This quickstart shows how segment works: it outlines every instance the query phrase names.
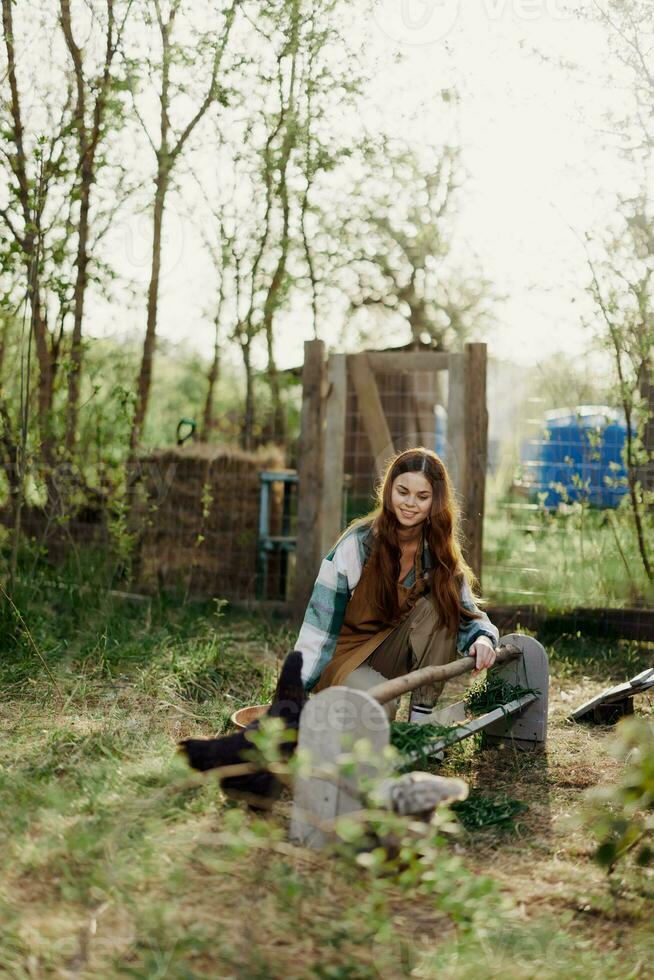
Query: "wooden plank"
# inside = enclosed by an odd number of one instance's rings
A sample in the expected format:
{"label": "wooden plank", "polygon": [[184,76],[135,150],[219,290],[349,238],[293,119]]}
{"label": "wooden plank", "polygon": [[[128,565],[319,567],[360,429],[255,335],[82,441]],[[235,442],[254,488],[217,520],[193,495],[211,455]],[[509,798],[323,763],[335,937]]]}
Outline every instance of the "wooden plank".
{"label": "wooden plank", "polygon": [[605,700],[609,703],[617,700],[621,700],[625,695],[629,697],[636,694],[645,692],[654,686],[654,678],[648,681],[635,684],[627,681],[624,685],[620,685],[621,690],[613,690]]}
{"label": "wooden plank", "polygon": [[435,446],[435,430],[436,426],[434,408],[436,397],[434,393],[433,401],[428,394],[421,390],[420,383],[416,372],[412,372],[410,382],[415,420],[416,430],[418,437],[419,444],[433,450]]}
{"label": "wooden plank", "polygon": [[522,651],[522,657],[493,670],[493,674],[513,685],[532,689],[539,692],[538,698],[523,712],[515,719],[500,720],[488,726],[485,732],[486,737],[498,741],[509,741],[513,739],[545,744],[547,735],[549,684],[549,673],[548,658],[544,648],[535,638],[521,634],[514,633],[500,637],[500,646],[507,645],[518,646]]}
{"label": "wooden plank", "polygon": [[448,378],[448,411],[446,464],[449,475],[456,490],[462,496],[465,488],[463,484],[466,467],[465,452],[465,371],[466,361],[465,354],[456,352],[449,355],[450,363]]}
{"label": "wooden plank", "polygon": [[[555,627],[563,633],[580,631],[583,635],[590,634],[648,641],[654,641],[654,612],[640,609],[612,609],[595,610],[586,608],[559,615],[550,614],[544,609],[528,605],[499,605],[492,604],[484,608],[494,624],[503,632],[520,626],[534,631],[545,626],[549,631]],[[280,616],[291,615],[292,609],[288,602],[273,600],[257,600],[253,599],[229,600],[230,607],[252,611],[273,611]],[[49,582],[48,588],[68,588],[65,583]]]}
{"label": "wooden plank", "polygon": [[293,604],[296,619],[302,619],[320,565],[322,540],[320,527],[324,442],[323,429],[324,413],[323,392],[326,379],[325,358],[325,344],[319,340],[312,340],[304,343],[304,362],[302,376],[303,394],[301,414],[301,429],[298,456],[298,503],[297,530],[298,544],[296,560]]}
{"label": "wooden plank", "polygon": [[[607,689],[585,702],[567,716],[569,720],[579,721],[591,713],[593,709],[607,702],[607,696],[611,693],[613,689]],[[629,690],[631,697],[631,690]]]}
{"label": "wooden plank", "polygon": [[[528,694],[492,710],[459,726],[453,727],[451,734],[426,745],[423,750],[425,754],[430,755],[437,753],[450,746],[459,742],[468,737],[520,712],[539,699],[533,694]],[[418,761],[421,757],[421,752],[407,753],[406,758]]]}
{"label": "wooden plank", "polygon": [[467,560],[481,584],[482,574],[483,529],[487,462],[488,418],[486,395],[487,348],[483,343],[467,343],[465,347],[466,367],[465,376],[465,464],[463,485],[465,548]]}
{"label": "wooden plank", "polygon": [[386,462],[395,452],[391,435],[384,412],[377,384],[366,353],[347,356],[347,362],[351,379],[357,396],[358,410],[363,422],[364,428],[369,439],[374,460],[377,476],[381,476]]}
{"label": "wooden plank", "polygon": [[[303,708],[298,735],[298,750],[309,762],[308,772],[301,771],[294,783],[294,798],[290,830],[290,839],[306,847],[319,848],[332,836],[333,821],[341,815],[362,809],[362,800],[358,790],[363,779],[388,774],[384,753],[390,739],[390,728],[385,709],[366,692],[335,685],[312,697]],[[353,760],[353,770],[346,777],[339,769],[340,757],[359,739],[367,739],[372,749],[367,761]]]}
{"label": "wooden plank", "polygon": [[327,373],[327,395],[325,401],[325,436],[323,460],[321,542],[321,555],[327,554],[341,532],[343,525],[343,516],[342,512],[343,496],[347,374],[346,365],[346,354],[333,354],[328,358]]}
{"label": "wooden plank", "polygon": [[654,669],[647,669],[632,679],[614,686],[607,688],[577,708],[568,716],[570,720],[578,721],[587,717],[597,708],[603,705],[612,705],[620,701],[631,701],[634,695],[654,687]]}
{"label": "wooden plank", "polygon": [[629,684],[633,687],[640,687],[644,685],[649,685],[650,683],[654,683],[654,668],[648,668],[629,680]]}
{"label": "wooden plank", "polygon": [[[460,700],[439,709],[434,710],[431,714],[425,716],[425,723],[433,722],[442,725],[451,725],[458,722],[462,722],[466,720],[466,710],[465,701]],[[417,723],[423,723],[422,721]]]}
{"label": "wooden plank", "polygon": [[381,352],[368,352],[367,356],[372,370],[381,372],[398,371],[436,371],[447,370],[450,365],[450,354],[444,352],[426,351],[422,352],[418,351],[385,351]]}

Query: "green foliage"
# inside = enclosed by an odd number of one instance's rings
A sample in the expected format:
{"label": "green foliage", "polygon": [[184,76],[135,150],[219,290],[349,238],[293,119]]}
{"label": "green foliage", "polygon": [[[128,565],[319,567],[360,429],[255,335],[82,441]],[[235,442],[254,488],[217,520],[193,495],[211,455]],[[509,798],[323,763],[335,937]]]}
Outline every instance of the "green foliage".
{"label": "green foliage", "polygon": [[265,717],[261,720],[259,729],[247,733],[247,739],[252,743],[253,749],[243,753],[244,760],[272,768],[289,771],[282,755],[282,747],[295,742],[297,738],[297,732],[286,728],[282,719],[278,718]]}
{"label": "green foliage", "polygon": [[554,664],[558,675],[563,679],[573,678],[582,669],[587,675],[604,682],[610,679],[623,681],[627,676],[632,676],[651,664],[651,652],[638,641],[614,639],[607,637],[602,637],[599,643],[596,638],[585,636],[579,631],[572,633],[567,631],[553,618],[546,627],[539,630],[539,640],[546,646],[550,663]]}
{"label": "green foliage", "polygon": [[501,707],[528,694],[540,694],[537,690],[512,684],[493,671],[489,671],[483,680],[479,680],[469,687],[464,697],[464,701],[467,711],[474,716],[491,711],[497,707]]}
{"label": "green foliage", "polygon": [[[117,682],[122,676],[143,693],[172,698],[181,697],[217,710],[216,700],[222,702],[218,715],[220,727],[235,709],[250,703],[254,693],[265,702],[273,685],[273,671],[258,659],[243,656],[234,649],[234,633],[223,624],[223,601],[177,604],[163,597],[136,604],[122,602],[107,593],[104,565],[93,565],[87,553],[81,583],[77,581],[78,569],[71,569],[68,578],[37,562],[29,579],[21,578],[13,598],[35,643],[63,686]],[[15,696],[32,697],[42,686],[43,668],[32,647],[25,630],[8,602],[0,601],[0,612],[4,627],[0,641],[0,685],[10,686]]]}
{"label": "green foliage", "polygon": [[[332,778],[359,790],[362,802],[361,810],[337,818],[334,827],[338,840],[335,849],[350,880],[359,881],[378,915],[388,916],[387,900],[392,892],[398,888],[412,898],[421,897],[433,908],[444,913],[463,929],[483,930],[503,906],[495,883],[491,878],[473,874],[458,855],[452,854],[451,845],[461,828],[447,807],[437,809],[428,823],[400,816],[389,810],[374,808],[375,792],[378,781],[397,768],[398,752],[392,746],[381,759],[373,752],[369,742],[362,738],[340,757]],[[366,872],[363,881],[357,872],[362,869]]]}
{"label": "green foliage", "polygon": [[590,792],[586,821],[598,841],[596,860],[609,872],[613,871],[620,860],[630,853],[638,865],[644,866],[654,862],[654,721],[650,718],[634,717],[622,719],[617,727],[612,754],[624,764],[619,781],[613,785],[597,788]]}
{"label": "green foliage", "polygon": [[499,795],[491,796],[473,790],[466,799],[452,804],[452,810],[465,828],[470,831],[476,831],[490,828],[504,830],[516,830],[515,817],[529,809],[522,801]]}
{"label": "green foliage", "polygon": [[430,756],[427,750],[436,740],[447,739],[456,731],[458,726],[445,726],[433,723],[419,725],[408,722],[391,722],[391,744],[400,754],[406,758],[407,763],[403,770],[424,766],[428,764]]}
{"label": "green foliage", "polygon": [[459,829],[449,810],[442,808],[437,811],[430,824],[401,817],[390,811],[363,810],[355,816],[342,816],[337,821],[336,830],[341,842],[338,852],[343,860],[365,870],[364,888],[379,899],[379,907],[387,915],[383,899],[393,889],[398,887],[413,897],[419,896],[452,919],[463,929],[484,930],[497,915],[502,904],[496,884],[490,877],[476,875],[469,870],[462,859],[450,851],[450,839]]}
{"label": "green foliage", "polygon": [[[596,920],[604,932],[625,918],[620,904],[613,922],[586,881],[579,893],[579,854],[558,836],[553,842],[559,861],[567,861],[572,875],[556,885],[556,906],[549,914],[539,901],[536,921],[504,899],[490,877],[513,838],[489,838],[460,832],[456,810],[438,812],[432,827],[377,810],[363,798],[361,811],[340,820],[335,848],[313,853],[288,841],[288,798],[265,821],[226,801],[214,777],[194,775],[174,749],[179,739],[224,731],[234,707],[270,700],[277,663],[294,636],[290,627],[226,613],[221,605],[153,600],[150,606],[111,602],[100,587],[103,573],[88,560],[81,585],[72,565],[66,580],[23,551],[15,601],[59,683],[64,698],[55,698],[39,663],[9,609],[3,607],[0,666],[4,733],[0,746],[0,913],[3,922],[0,962],[11,977],[53,976],[76,969],[81,976],[270,977],[294,971],[306,977],[521,976],[620,978],[647,960],[648,947],[635,912],[628,945],[598,952],[585,930]],[[306,759],[282,768],[277,724],[258,733],[252,748],[283,774],[301,771]],[[525,832],[509,855],[518,875],[527,873],[547,843]],[[514,777],[475,752],[466,762],[489,780]],[[338,769],[346,779],[357,763],[371,759],[359,743],[343,754]],[[594,907],[579,927],[574,910],[581,901]],[[568,670],[586,673],[586,662],[570,655]],[[379,761],[379,775],[393,767],[396,751]],[[572,804],[567,788],[558,803],[567,812]],[[547,786],[555,810],[555,780]],[[550,764],[556,762],[557,742],[551,745]]]}
{"label": "green foliage", "polygon": [[[654,592],[642,568],[628,557],[637,553],[638,543],[628,505],[624,503],[614,511],[595,509],[577,501],[553,511],[501,494],[490,503],[484,524],[484,583],[486,597],[496,602],[537,604],[551,610],[565,610],[578,606],[633,605],[654,602]],[[645,532],[649,539],[654,538],[654,521],[651,513],[642,515]]]}

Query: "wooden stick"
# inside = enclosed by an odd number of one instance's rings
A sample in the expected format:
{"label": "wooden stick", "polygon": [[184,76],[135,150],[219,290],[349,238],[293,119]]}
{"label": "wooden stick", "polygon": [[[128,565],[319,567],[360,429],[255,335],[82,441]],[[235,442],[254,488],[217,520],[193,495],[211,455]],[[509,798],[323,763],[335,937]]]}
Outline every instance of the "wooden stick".
{"label": "wooden stick", "polygon": [[[475,658],[466,655],[446,665],[425,667],[396,678],[391,679],[368,690],[368,694],[382,704],[420,687],[451,679],[475,668]],[[521,649],[511,644],[499,646],[495,664],[501,664],[513,659],[521,654]]]}
{"label": "wooden stick", "polygon": [[387,459],[394,454],[393,442],[381,399],[375,376],[365,353],[348,356],[347,361],[350,376],[357,396],[358,410],[370,443],[371,450],[378,476],[382,474]]}

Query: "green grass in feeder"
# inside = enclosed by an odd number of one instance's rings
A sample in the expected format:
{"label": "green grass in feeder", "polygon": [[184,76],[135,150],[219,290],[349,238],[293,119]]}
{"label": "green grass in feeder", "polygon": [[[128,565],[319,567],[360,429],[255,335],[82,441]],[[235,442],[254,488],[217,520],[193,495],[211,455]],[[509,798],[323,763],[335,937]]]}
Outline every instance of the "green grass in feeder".
{"label": "green grass in feeder", "polygon": [[496,674],[489,673],[484,681],[479,681],[470,687],[464,698],[465,705],[468,712],[475,716],[488,712],[498,707],[502,707],[508,703],[528,694],[540,695],[540,692],[532,688],[527,688],[512,684]]}
{"label": "green grass in feeder", "polygon": [[[445,726],[433,723],[419,725],[408,722],[392,722],[391,727],[390,739],[392,744],[403,756],[407,757],[407,766],[421,765],[426,763],[429,758],[427,747],[440,739],[448,739],[459,726]],[[418,759],[410,758],[413,753],[417,753]]]}
{"label": "green grass in feeder", "polygon": [[491,797],[473,790],[465,800],[452,804],[452,808],[463,826],[470,831],[489,829],[516,830],[515,818],[528,809],[528,805],[521,801],[504,796]]}

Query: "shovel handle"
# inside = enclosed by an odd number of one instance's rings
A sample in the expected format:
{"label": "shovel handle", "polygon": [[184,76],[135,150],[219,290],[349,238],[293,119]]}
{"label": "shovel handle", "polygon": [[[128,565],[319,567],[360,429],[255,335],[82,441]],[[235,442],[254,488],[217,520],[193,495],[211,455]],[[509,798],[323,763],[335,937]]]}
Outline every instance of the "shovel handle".
{"label": "shovel handle", "polygon": [[[446,665],[425,667],[386,681],[369,689],[367,693],[382,704],[418,688],[451,679],[475,668],[475,658],[466,655]],[[505,663],[520,655],[522,651],[516,646],[512,644],[504,644],[497,648],[497,653],[495,664]]]}

